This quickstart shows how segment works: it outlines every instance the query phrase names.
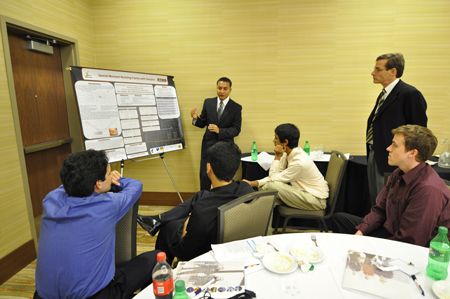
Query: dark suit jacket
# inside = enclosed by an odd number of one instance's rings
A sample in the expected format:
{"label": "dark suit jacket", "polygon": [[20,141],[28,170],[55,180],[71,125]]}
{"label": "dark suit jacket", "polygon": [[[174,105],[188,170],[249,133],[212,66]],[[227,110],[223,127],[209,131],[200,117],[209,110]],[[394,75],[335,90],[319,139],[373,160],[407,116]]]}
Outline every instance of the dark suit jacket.
{"label": "dark suit jacket", "polygon": [[[379,110],[373,125],[373,140],[375,151],[375,158],[378,170],[382,176],[386,172],[393,172],[398,166],[388,166],[388,153],[386,148],[391,145],[393,136],[391,130],[403,125],[410,124],[420,125],[426,127],[427,125],[427,116],[426,114],[427,104],[422,94],[414,87],[405,83],[400,80],[385,100]],[[377,102],[368,119],[366,133],[370,126],[378,103]],[[369,148],[367,145],[367,156],[369,152]]]}
{"label": "dark suit jacket", "polygon": [[207,151],[212,145],[221,140],[230,140],[234,142],[234,137],[238,136],[241,130],[242,116],[242,106],[235,102],[230,98],[222,114],[220,121],[218,121],[217,106],[217,97],[213,98],[209,98],[204,101],[202,112],[195,123],[195,126],[202,128],[211,124],[216,124],[219,128],[219,134],[212,133],[207,128],[203,137],[201,155],[204,159],[207,155]]}

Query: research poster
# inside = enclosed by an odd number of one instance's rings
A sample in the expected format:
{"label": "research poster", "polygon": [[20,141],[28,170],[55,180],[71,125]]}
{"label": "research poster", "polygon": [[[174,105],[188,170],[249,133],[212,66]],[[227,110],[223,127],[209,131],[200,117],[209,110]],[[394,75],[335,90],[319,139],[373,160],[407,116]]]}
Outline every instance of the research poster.
{"label": "research poster", "polygon": [[176,88],[172,76],[150,74],[72,66],[71,71],[79,112],[84,141],[85,149],[105,150],[110,162],[114,162],[184,149],[185,143]]}

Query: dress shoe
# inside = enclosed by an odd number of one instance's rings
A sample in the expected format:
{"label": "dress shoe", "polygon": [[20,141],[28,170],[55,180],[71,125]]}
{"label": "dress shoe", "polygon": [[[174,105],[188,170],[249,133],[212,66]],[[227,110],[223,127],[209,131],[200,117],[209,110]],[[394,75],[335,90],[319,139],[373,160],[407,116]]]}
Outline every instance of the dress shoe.
{"label": "dress shoe", "polygon": [[152,217],[148,216],[137,215],[137,221],[141,227],[147,231],[150,235],[155,236],[156,234],[159,230],[161,226],[161,222]]}

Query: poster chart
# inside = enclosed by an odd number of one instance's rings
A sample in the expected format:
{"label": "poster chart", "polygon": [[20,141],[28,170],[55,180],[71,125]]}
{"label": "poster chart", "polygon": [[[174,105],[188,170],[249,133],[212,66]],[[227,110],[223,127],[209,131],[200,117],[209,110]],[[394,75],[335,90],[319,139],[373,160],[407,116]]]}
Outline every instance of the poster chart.
{"label": "poster chart", "polygon": [[184,149],[185,143],[176,88],[172,76],[159,75],[71,66],[71,75],[77,100],[84,142],[85,149],[105,150],[110,162],[113,162]]}

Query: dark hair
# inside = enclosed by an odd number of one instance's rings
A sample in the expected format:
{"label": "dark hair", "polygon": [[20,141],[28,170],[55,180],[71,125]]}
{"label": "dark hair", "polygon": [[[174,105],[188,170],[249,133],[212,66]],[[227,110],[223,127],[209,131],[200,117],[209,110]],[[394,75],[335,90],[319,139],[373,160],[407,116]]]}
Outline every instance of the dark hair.
{"label": "dark hair", "polygon": [[220,81],[224,82],[228,82],[230,86],[230,88],[232,87],[232,83],[230,79],[226,77],[220,77],[222,78],[218,79],[216,84],[217,86]]}
{"label": "dark hair", "polygon": [[78,197],[86,197],[93,194],[95,185],[98,180],[104,181],[106,178],[105,176],[107,171],[108,161],[105,151],[98,151],[91,149],[86,151],[76,152],[69,155],[65,160],[60,170],[60,177],[65,190],[69,196]]}
{"label": "dark hair", "polygon": [[438,141],[434,134],[428,128],[417,125],[404,125],[392,130],[392,134],[400,134],[404,136],[405,142],[405,147],[406,151],[410,151],[414,149],[418,150],[418,154],[416,157],[416,161],[420,162],[424,162],[428,160],[432,155],[437,147]]}
{"label": "dark hair", "polygon": [[300,132],[298,128],[294,125],[289,123],[285,123],[287,124],[282,124],[276,127],[275,132],[276,135],[278,135],[280,142],[283,143],[287,140],[288,140],[288,147],[292,149],[298,146],[298,142],[300,138]]}
{"label": "dark hair", "polygon": [[238,146],[234,143],[230,141],[219,141],[210,148],[209,147],[207,161],[210,165],[215,175],[219,180],[228,182],[232,180],[240,165],[241,159],[241,151]]}
{"label": "dark hair", "polygon": [[402,76],[404,70],[405,62],[403,55],[400,53],[389,53],[381,55],[377,58],[377,60],[388,59],[385,66],[387,71],[391,69],[396,68],[397,72],[396,77],[399,78]]}

